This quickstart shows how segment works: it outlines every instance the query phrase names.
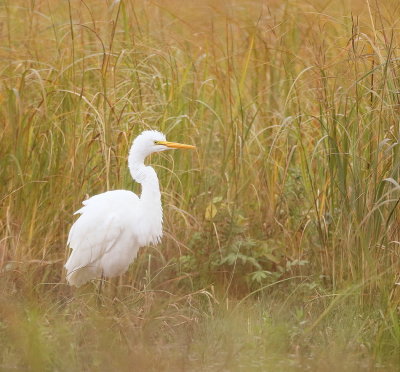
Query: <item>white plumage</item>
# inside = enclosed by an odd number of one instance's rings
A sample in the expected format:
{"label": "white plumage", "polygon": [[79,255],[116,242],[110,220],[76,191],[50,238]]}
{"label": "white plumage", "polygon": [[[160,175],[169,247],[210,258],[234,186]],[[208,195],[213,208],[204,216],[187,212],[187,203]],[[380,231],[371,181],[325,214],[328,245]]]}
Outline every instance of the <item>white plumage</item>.
{"label": "white plumage", "polygon": [[194,148],[194,146],[168,142],[162,133],[155,131],[143,131],[134,141],[129,154],[128,163],[131,174],[134,180],[141,184],[142,190],[140,197],[130,191],[124,190],[115,190],[96,195],[83,202],[84,206],[75,213],[80,215],[71,228],[68,239],[68,244],[72,248],[72,252],[65,265],[67,272],[67,282],[78,287],[90,280],[101,276],[114,277],[123,274],[135,258],[140,247],[145,245],[158,243],[162,236],[162,210],[160,189],[157,175],[152,167],[144,165],[144,159],[152,153],[166,150],[172,148]]}

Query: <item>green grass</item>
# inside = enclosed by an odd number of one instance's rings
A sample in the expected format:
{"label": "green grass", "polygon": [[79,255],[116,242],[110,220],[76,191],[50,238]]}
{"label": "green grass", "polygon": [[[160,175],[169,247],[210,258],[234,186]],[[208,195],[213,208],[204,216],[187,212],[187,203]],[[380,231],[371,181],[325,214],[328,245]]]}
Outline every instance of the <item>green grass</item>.
{"label": "green grass", "polygon": [[[0,2],[0,354],[0,369],[57,370],[156,370],[309,370],[322,371],[395,370],[400,362],[399,209],[399,73],[397,25],[400,13],[397,1],[259,1],[179,1],[145,2],[125,0],[118,2],[4,0]],[[164,240],[158,247],[146,247],[125,275],[108,283],[99,297],[96,282],[76,291],[67,286],[62,266],[67,256],[66,237],[75,217],[71,216],[86,196],[120,187],[140,192],[128,173],[126,158],[132,139],[145,128],[162,129],[170,140],[196,144],[196,152],[179,151],[154,156],[149,160],[159,174],[164,204]]]}
{"label": "green grass", "polygon": [[[328,295],[313,298],[308,284],[303,282],[296,285],[275,288],[274,292],[254,300],[242,302],[235,300],[217,301],[214,292],[203,290],[188,294],[170,293],[163,290],[150,290],[139,292],[130,287],[116,296],[104,295],[100,304],[93,288],[77,295],[67,291],[22,298],[3,298],[1,305],[2,327],[2,369],[9,370],[28,367],[34,370],[132,370],[132,365],[138,370],[277,370],[353,371],[362,370],[395,370],[398,365],[395,356],[399,346],[393,344],[394,324],[383,324],[386,316],[375,309],[364,308],[362,312],[358,306],[357,291],[349,291],[345,294],[337,294],[336,301]],[[287,289],[297,296],[288,296]]]}

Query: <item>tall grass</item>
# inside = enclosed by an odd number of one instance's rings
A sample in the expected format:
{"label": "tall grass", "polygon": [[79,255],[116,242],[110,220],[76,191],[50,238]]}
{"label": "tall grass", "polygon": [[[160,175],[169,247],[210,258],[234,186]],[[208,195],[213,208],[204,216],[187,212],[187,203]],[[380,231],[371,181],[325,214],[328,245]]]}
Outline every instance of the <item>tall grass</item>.
{"label": "tall grass", "polygon": [[[128,368],[136,359],[139,369],[172,369],[177,362],[181,369],[206,368],[210,369],[307,368],[334,370],[341,359],[349,370],[395,366],[400,351],[399,306],[399,121],[398,4],[395,0],[321,1],[185,1],[142,2],[125,0],[104,2],[71,0],[67,1],[1,1],[0,168],[0,222],[1,332],[4,336],[2,366],[67,369],[69,364],[78,369]],[[99,309],[91,286],[75,293],[66,286],[62,267],[68,253],[65,241],[75,211],[86,196],[120,187],[140,191],[130,178],[125,160],[132,139],[146,127],[164,131],[171,140],[197,144],[196,153],[178,152],[153,156],[151,160],[161,180],[164,207],[165,235],[161,246],[145,248],[127,274],[108,284]],[[118,363],[105,352],[108,348],[121,357]],[[63,344],[72,345],[64,355],[59,352]],[[107,342],[117,334],[111,346]]]}

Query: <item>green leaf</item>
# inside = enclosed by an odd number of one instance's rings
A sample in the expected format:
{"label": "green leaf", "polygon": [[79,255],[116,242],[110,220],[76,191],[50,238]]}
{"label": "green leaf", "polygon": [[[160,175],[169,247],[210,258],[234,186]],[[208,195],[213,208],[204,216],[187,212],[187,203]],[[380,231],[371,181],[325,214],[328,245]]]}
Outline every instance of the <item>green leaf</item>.
{"label": "green leaf", "polygon": [[222,201],[223,199],[223,197],[221,196],[217,196],[213,198],[212,203],[218,203]]}

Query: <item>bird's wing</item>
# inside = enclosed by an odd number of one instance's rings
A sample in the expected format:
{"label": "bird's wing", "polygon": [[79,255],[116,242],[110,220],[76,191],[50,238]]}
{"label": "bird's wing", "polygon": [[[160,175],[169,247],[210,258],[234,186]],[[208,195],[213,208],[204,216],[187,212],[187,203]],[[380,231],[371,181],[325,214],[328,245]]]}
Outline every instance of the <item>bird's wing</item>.
{"label": "bird's wing", "polygon": [[72,227],[69,236],[68,243],[72,250],[71,255],[65,265],[69,275],[69,273],[84,267],[89,267],[97,261],[117,243],[121,233],[121,225],[118,216],[114,215],[110,215],[102,219],[96,218],[88,218],[88,215],[82,214]]}
{"label": "bird's wing", "polygon": [[81,214],[71,228],[68,239],[68,244],[73,250],[65,266],[68,272],[84,267],[88,266],[99,260],[102,256],[116,245],[126,225],[126,219],[124,215],[125,207],[134,208],[139,199],[134,193],[121,190],[116,190],[94,196],[83,202],[84,206],[76,212]]}

